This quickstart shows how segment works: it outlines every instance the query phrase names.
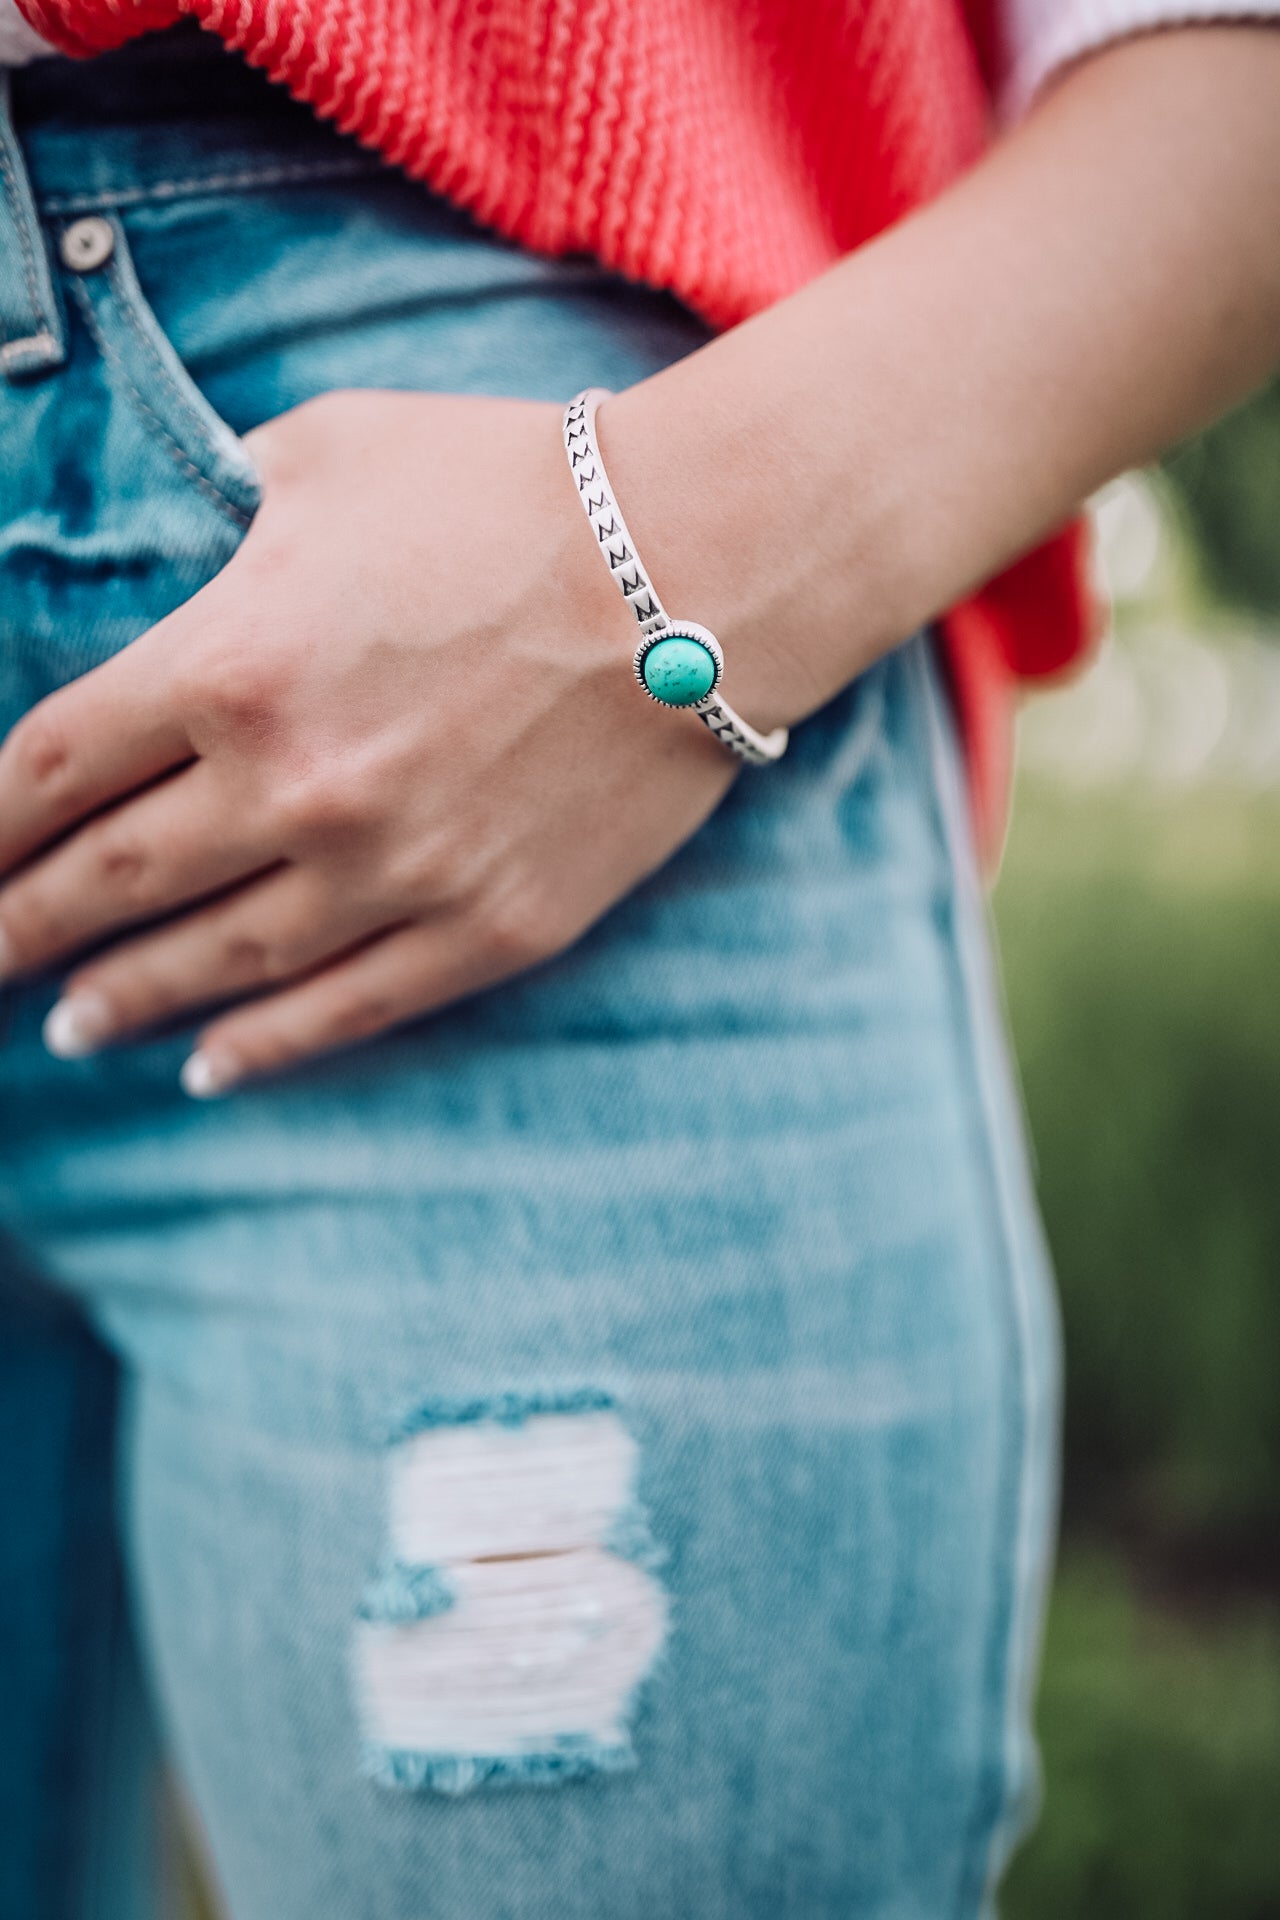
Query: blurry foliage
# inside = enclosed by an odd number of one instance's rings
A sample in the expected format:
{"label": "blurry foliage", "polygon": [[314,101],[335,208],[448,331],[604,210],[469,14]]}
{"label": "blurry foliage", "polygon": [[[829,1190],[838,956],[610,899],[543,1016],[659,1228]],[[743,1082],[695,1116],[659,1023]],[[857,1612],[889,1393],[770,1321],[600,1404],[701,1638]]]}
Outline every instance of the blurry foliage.
{"label": "blurry foliage", "polygon": [[996,902],[1010,1013],[1039,1164],[1039,1188],[1062,1291],[1068,1350],[1068,1511],[1106,1512],[1149,1542],[1194,1541],[1234,1562],[1280,1552],[1280,980],[1280,799],[1205,786],[1179,797],[1141,791],[1069,792],[1024,784]]}
{"label": "blurry foliage", "polygon": [[1038,1718],[1049,1786],[1043,1822],[1013,1866],[1001,1903],[1002,1920],[1274,1920],[1280,1908],[1277,1829],[1280,1806],[1280,1623],[1274,1609],[1240,1604],[1208,1619],[1185,1619],[1141,1604],[1116,1556],[1078,1545],[1063,1556],[1051,1611]]}
{"label": "blurry foliage", "polygon": [[[1280,792],[1207,780],[1186,789],[1139,780],[1090,788],[1023,775],[996,905],[1011,1020],[1037,1156],[1040,1195],[1059,1279],[1067,1346],[1065,1546],[1051,1611],[1038,1715],[1048,1788],[1042,1823],[1014,1864],[1000,1911],[1009,1920],[1280,1920]],[[1155,501],[1173,505],[1173,563],[1125,613],[1208,635],[1227,608],[1280,635],[1280,383],[1170,457]]]}
{"label": "blurry foliage", "polygon": [[1042,1822],[1014,1864],[1000,1910],[1007,1920],[1280,1920],[1280,857],[1280,793],[1206,782],[1183,790],[1140,783],[1078,789],[1024,775],[996,903],[1008,1000],[1037,1157],[1039,1189],[1059,1278],[1067,1343],[1066,1542],[1054,1594],[1038,1712],[1048,1791]]}
{"label": "blurry foliage", "polygon": [[1280,382],[1280,378],[1251,402],[1178,450],[1165,462],[1165,472],[1186,519],[1206,589],[1229,607],[1266,616],[1280,616]]}

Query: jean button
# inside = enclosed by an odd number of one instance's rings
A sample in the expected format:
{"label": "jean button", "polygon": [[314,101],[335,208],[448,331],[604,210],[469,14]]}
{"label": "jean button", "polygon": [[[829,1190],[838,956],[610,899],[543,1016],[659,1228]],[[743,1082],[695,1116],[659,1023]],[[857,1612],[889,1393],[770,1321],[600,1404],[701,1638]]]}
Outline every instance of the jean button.
{"label": "jean button", "polygon": [[62,261],[67,268],[82,273],[92,272],[106,264],[112,256],[115,244],[114,230],[109,220],[100,216],[87,216],[74,221],[63,230],[60,240],[60,250]]}

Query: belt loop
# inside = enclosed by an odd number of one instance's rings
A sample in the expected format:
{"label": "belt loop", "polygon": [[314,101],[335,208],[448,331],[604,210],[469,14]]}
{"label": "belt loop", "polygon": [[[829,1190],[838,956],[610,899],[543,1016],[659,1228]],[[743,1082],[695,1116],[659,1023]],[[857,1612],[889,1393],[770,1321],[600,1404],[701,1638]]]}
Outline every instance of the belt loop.
{"label": "belt loop", "polygon": [[9,379],[41,372],[63,364],[67,355],[65,326],[23,156],[15,135],[10,108],[9,74],[0,68],[0,369]]}

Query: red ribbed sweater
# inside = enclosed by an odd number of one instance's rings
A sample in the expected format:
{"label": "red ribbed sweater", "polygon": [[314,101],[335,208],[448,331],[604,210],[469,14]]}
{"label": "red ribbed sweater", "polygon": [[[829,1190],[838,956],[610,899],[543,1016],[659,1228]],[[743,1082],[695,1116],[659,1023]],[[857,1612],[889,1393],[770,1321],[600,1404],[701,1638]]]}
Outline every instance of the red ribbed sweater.
{"label": "red ribbed sweater", "polygon": [[[790,292],[944,186],[982,150],[989,112],[984,62],[990,36],[980,0],[619,0],[20,0],[33,27],[69,54],[88,56],[190,14],[316,110],[506,235],[542,253],[588,251],[625,275],[672,290],[716,326],[727,327]],[[944,647],[965,738],[979,838],[988,853],[998,847],[1007,796],[1013,692],[1018,680],[1058,671],[1085,650],[1092,624],[1078,527],[1035,552],[944,619]]]}

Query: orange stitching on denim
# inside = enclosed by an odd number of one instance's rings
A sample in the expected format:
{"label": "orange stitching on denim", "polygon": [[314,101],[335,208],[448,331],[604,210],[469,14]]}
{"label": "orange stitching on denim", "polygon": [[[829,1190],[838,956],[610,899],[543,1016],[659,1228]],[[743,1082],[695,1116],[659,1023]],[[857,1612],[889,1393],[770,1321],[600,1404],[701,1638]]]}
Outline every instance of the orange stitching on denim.
{"label": "orange stitching on denim", "polygon": [[243,530],[251,524],[251,517],[240,509],[197,468],[137,387],[120,355],[107,339],[100,325],[91,299],[78,277],[73,283],[75,295],[90,333],[104,358],[114,366],[146,422],[150,424],[180,469],[222,510]]}
{"label": "orange stitching on denim", "polygon": [[[38,341],[42,334],[53,336],[52,321],[41,298],[36,260],[28,224],[19,191],[17,178],[7,140],[0,134],[0,168],[13,222],[17,230],[23,261],[23,269],[29,298],[38,323],[37,333],[30,338]],[[27,342],[16,340],[7,344],[18,346]]]}

